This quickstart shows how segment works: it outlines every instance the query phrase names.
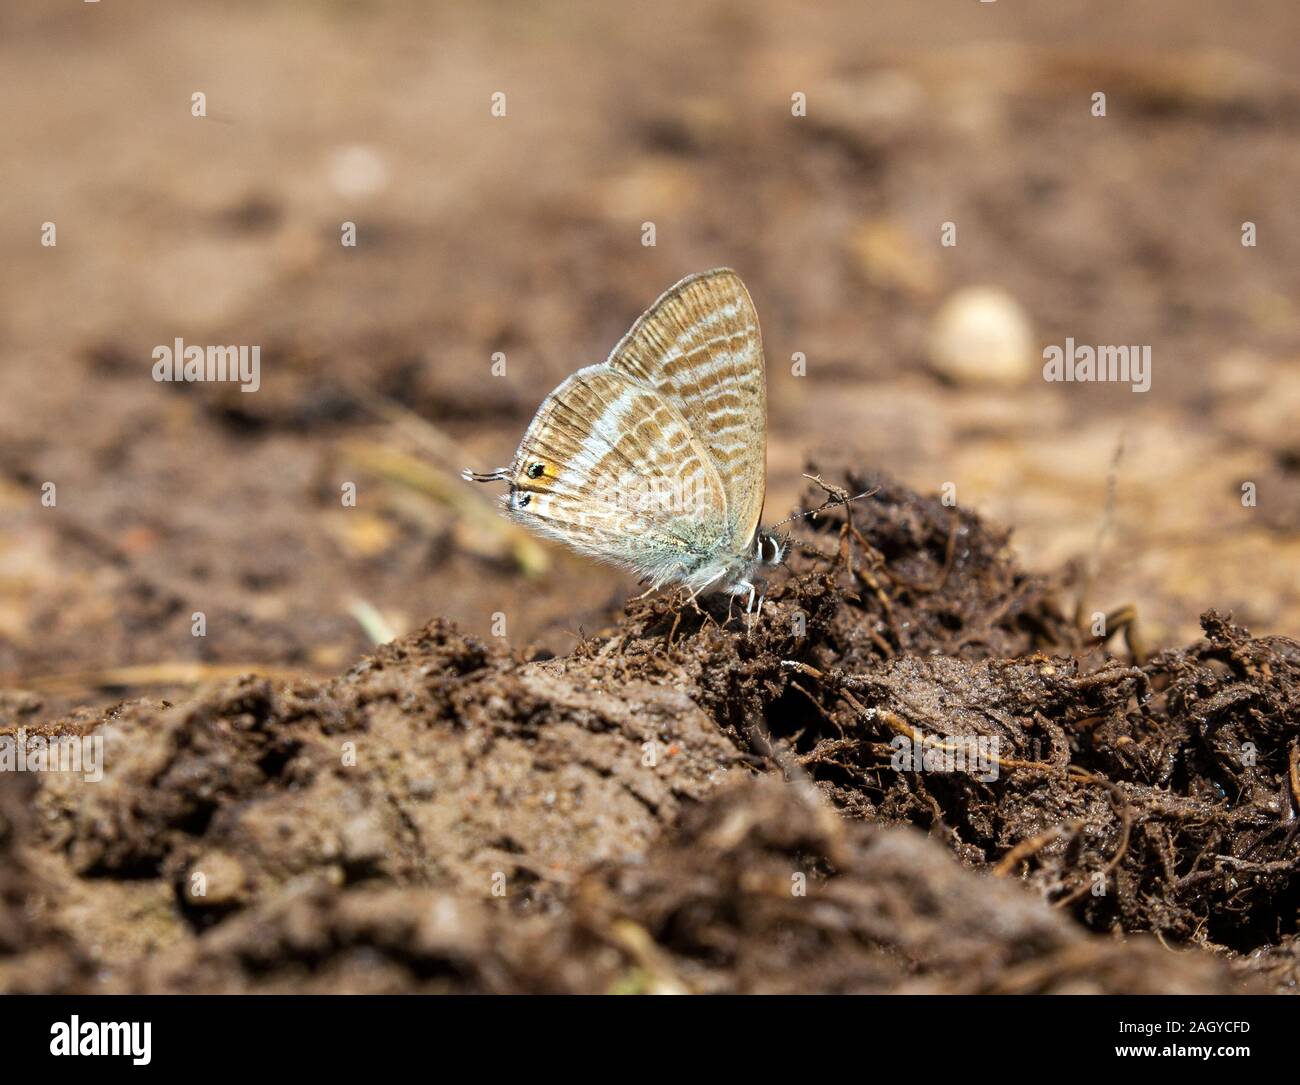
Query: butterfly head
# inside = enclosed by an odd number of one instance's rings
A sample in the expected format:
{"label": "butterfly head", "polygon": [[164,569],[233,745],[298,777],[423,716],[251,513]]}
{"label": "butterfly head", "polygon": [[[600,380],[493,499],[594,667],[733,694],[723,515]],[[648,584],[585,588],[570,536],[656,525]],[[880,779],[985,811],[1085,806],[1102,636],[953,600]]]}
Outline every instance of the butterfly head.
{"label": "butterfly head", "polygon": [[773,531],[769,530],[759,530],[755,536],[753,562],[755,567],[776,567],[784,563],[788,548],[786,540]]}

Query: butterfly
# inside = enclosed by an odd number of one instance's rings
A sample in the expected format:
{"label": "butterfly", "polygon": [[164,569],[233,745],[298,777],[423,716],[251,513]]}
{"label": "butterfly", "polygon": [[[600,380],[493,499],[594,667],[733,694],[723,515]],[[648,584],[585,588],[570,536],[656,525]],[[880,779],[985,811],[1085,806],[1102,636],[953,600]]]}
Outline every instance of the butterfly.
{"label": "butterfly", "polygon": [[510,467],[487,472],[463,471],[466,481],[509,483],[502,505],[510,518],[591,557],[636,573],[654,590],[668,584],[682,584],[693,593],[748,595],[747,610],[752,611],[761,569],[782,564],[785,548],[774,534],[759,529],[766,487],[766,383],[760,330],[753,302],[737,273],[725,267],[684,278],[662,295],[632,326],[603,363],[577,370],[544,399],[523,437]]}

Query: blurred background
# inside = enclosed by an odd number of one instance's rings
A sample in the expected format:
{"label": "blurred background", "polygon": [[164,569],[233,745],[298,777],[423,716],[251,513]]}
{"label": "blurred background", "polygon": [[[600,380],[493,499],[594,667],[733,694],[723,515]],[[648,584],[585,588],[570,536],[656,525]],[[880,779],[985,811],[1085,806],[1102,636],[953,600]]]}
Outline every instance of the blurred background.
{"label": "blurred background", "polygon": [[[574,368],[600,360],[645,306],[681,276],[726,263],[744,276],[762,319],[769,370],[769,521],[790,512],[807,458],[831,450],[932,493],[952,483],[958,501],[1007,526],[1028,567],[1069,574],[1095,562],[1095,606],[1136,605],[1149,642],[1192,639],[1201,609],[1229,609],[1255,632],[1300,632],[1300,318],[1300,7],[1291,2],[1107,2],[672,3],[50,2],[6,0],[0,18],[0,656],[0,720],[8,722],[144,692],[168,694],[226,666],[334,674],[380,641],[443,614],[484,636],[498,612],[514,645],[563,652],[616,617],[632,581],[513,532],[457,470],[506,464],[540,399]],[[1083,344],[1150,344],[1152,387],[1044,383],[1041,350],[1069,337]],[[262,388],[154,382],[152,349],[180,337],[190,344],[260,344]],[[356,247],[341,245],[342,223],[356,223]],[[345,482],[357,484],[355,509],[339,500]],[[57,484],[57,506],[41,505],[44,483]]]}

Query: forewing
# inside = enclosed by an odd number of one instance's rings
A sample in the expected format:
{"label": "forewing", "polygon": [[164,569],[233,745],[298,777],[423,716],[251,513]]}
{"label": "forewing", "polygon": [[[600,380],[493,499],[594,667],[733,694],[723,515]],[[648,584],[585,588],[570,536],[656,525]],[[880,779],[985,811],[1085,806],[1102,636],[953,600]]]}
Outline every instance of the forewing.
{"label": "forewing", "polygon": [[712,461],[727,497],[733,546],[741,551],[750,545],[761,515],[766,483],[766,394],[763,352],[757,315],[747,290],[734,271],[724,268],[685,278],[658,299],[613,350],[605,365],[655,389],[682,413]]}
{"label": "forewing", "polygon": [[717,547],[727,529],[727,498],[717,471],[679,410],[655,389],[601,364],[577,371],[548,396],[522,439],[512,469],[506,507],[513,519],[590,555],[634,571],[658,583],[684,578],[698,559]]}

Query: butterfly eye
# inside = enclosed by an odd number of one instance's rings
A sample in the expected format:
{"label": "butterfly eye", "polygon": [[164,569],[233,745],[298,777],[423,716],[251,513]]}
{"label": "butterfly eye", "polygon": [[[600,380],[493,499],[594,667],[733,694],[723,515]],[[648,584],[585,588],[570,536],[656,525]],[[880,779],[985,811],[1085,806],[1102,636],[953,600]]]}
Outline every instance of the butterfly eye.
{"label": "butterfly eye", "polygon": [[545,466],[541,463],[534,463],[528,466],[526,473],[528,478],[533,479],[541,477],[545,471]]}

